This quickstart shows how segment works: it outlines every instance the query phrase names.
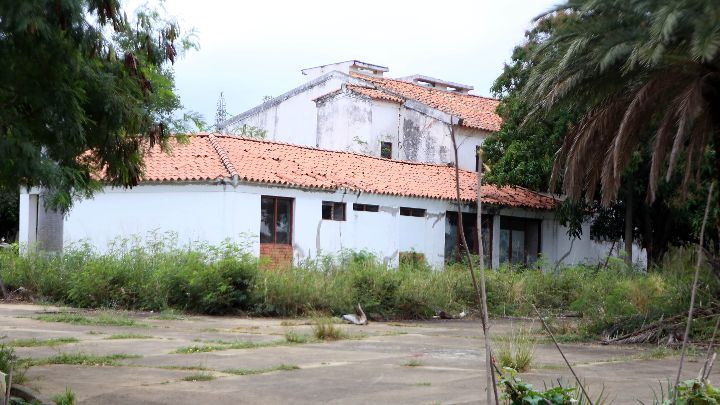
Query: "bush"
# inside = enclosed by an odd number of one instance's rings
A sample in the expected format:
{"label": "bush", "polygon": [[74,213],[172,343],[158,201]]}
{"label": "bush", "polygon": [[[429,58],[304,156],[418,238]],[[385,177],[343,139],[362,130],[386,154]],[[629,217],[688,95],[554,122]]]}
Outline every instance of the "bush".
{"label": "bush", "polygon": [[178,247],[175,239],[170,235],[160,236],[154,235],[144,241],[137,238],[114,241],[107,253],[98,253],[86,244],[73,245],[65,249],[62,255],[26,254],[0,252],[1,275],[10,289],[24,286],[38,297],[79,307],[155,310],[160,311],[170,307],[178,309],[210,314],[221,314],[248,308],[252,306],[252,292],[258,272],[257,260],[237,246],[227,243],[217,247],[202,245],[193,245],[183,248]]}
{"label": "bush", "polygon": [[[467,267],[456,263],[436,272],[420,261],[406,261],[397,268],[391,268],[367,252],[344,252],[337,257],[328,256],[302,262],[282,271],[261,269],[256,259],[240,246],[228,243],[216,247],[197,243],[180,247],[175,236],[151,234],[147,239],[133,238],[116,240],[104,254],[96,251],[86,244],[71,246],[60,255],[18,254],[17,248],[0,250],[0,275],[10,290],[23,286],[39,298],[80,307],[153,310],[173,309],[210,314],[219,314],[246,311],[261,315],[283,316],[338,315],[352,312],[359,302],[370,319],[415,319],[429,318],[441,310],[451,314],[477,308],[474,292]],[[691,249],[676,249],[658,266],[645,273],[614,264],[601,272],[596,266],[563,266],[555,272],[509,267],[485,271],[490,315],[533,316],[532,304],[545,314],[556,314],[573,311],[582,316],[581,330],[596,334],[621,319],[626,328],[687,311],[695,252]],[[720,291],[717,280],[703,270],[697,302],[702,304],[701,310],[717,302]],[[699,319],[697,330],[704,328],[708,322]]]}

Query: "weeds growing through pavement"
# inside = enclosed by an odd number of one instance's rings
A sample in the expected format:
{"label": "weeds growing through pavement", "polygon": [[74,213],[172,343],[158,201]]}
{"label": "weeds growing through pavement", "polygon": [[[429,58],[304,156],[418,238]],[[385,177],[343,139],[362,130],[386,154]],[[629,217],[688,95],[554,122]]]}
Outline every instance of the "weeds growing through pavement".
{"label": "weeds growing through pavement", "polygon": [[70,337],[65,337],[63,338],[37,339],[38,338],[22,339],[18,339],[11,341],[7,343],[8,346],[19,347],[53,347],[66,344],[75,343],[79,342],[78,338]]}

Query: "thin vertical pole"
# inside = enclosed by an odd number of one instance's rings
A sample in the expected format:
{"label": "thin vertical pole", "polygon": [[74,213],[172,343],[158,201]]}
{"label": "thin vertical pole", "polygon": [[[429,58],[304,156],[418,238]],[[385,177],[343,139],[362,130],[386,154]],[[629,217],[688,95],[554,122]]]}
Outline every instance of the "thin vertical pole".
{"label": "thin vertical pole", "polygon": [[[495,374],[493,370],[493,360],[492,351],[490,345],[491,340],[490,336],[489,317],[487,307],[487,300],[484,265],[484,251],[482,229],[482,180],[483,162],[482,149],[476,149],[478,154],[477,159],[478,163],[477,180],[477,217],[478,249],[480,261],[479,265],[481,298],[482,302],[482,312],[483,322],[482,322],[486,355],[487,369],[487,386],[493,388],[495,404],[499,403]],[[491,398],[488,391],[488,403],[491,403]]]}

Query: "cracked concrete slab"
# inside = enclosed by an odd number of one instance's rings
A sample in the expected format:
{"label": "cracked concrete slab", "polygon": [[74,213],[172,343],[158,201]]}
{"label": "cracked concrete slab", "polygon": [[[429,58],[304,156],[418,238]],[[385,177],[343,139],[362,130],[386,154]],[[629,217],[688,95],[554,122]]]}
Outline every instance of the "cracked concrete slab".
{"label": "cracked concrete slab", "polygon": [[[472,404],[484,401],[484,351],[479,322],[469,320],[372,323],[367,326],[338,325],[348,333],[362,338],[321,343],[289,344],[188,354],[173,353],[176,349],[196,345],[223,345],[217,342],[252,342],[260,345],[284,340],[285,333],[292,330],[300,334],[311,334],[311,321],[306,319],[289,320],[260,318],[192,316],[176,320],[155,319],[153,313],[126,313],[131,318],[148,326],[144,327],[77,325],[31,319],[39,313],[68,310],[44,306],[2,304],[0,310],[0,343],[8,343],[16,339],[74,337],[80,341],[52,347],[40,346],[15,349],[21,357],[42,358],[62,353],[78,353],[99,355],[124,354],[142,356],[118,361],[120,366],[45,365],[31,367],[27,373],[28,384],[48,396],[63,392],[67,386],[75,392],[80,404],[186,404],[207,403],[230,404],[318,404],[355,404],[378,403],[409,404]],[[677,356],[653,358],[650,346],[604,346],[593,343],[562,344],[566,354],[594,393],[604,389],[614,403],[627,404],[651,400],[659,382],[672,378],[677,366]],[[520,376],[538,386],[570,377],[554,347],[543,338],[535,346],[534,367]],[[508,337],[519,327],[538,329],[536,323],[514,320],[493,320],[493,334]],[[687,378],[694,377],[701,365],[691,357],[685,369]],[[146,334],[150,339],[106,339],[113,334]],[[199,373],[212,376],[209,381],[186,381],[182,379]],[[227,369],[246,369],[246,375],[228,374]],[[88,317],[97,316],[96,312],[70,309]],[[300,369],[276,370],[282,364],[296,366]],[[717,370],[711,379],[718,382]]]}

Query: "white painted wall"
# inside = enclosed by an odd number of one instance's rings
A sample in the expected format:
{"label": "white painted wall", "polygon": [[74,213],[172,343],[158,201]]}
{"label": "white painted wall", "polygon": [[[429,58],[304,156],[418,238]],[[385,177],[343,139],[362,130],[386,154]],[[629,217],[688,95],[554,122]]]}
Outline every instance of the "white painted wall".
{"label": "white painted wall", "polygon": [[[324,255],[335,255],[346,249],[369,251],[390,265],[397,265],[399,252],[423,252],[428,263],[438,269],[444,264],[446,211],[455,210],[454,204],[448,201],[368,194],[342,191],[326,192],[248,184],[236,186],[211,184],[144,184],[129,190],[107,188],[92,199],[78,201],[66,216],[63,225],[63,240],[65,245],[85,240],[104,252],[115,238],[144,237],[151,232],[176,234],[180,244],[199,241],[216,245],[228,239],[244,246],[255,255],[259,255],[260,195],[294,198],[293,249],[296,262]],[[554,213],[519,209],[495,209],[494,232],[499,231],[499,215],[515,216],[542,219],[541,251],[547,262],[553,265],[569,248],[570,242],[565,229],[554,218]],[[610,245],[590,241],[589,228],[586,224],[583,238],[575,241],[571,254],[565,259],[566,263],[596,262],[603,259]],[[20,243],[26,246],[34,242],[34,213],[32,206],[33,196],[23,191],[20,197]],[[322,219],[322,201],[346,202],[346,221],[335,221]],[[424,208],[427,214],[421,218],[400,215],[400,207]],[[353,211],[353,203],[380,205],[379,212]],[[493,265],[497,267],[499,236],[493,236]],[[644,256],[635,254],[643,264]]]}
{"label": "white painted wall", "polygon": [[[354,152],[380,157],[380,141],[393,142],[393,159],[442,164],[455,162],[448,125],[435,118],[398,104],[371,99],[348,91],[344,91],[336,95],[319,100],[317,104],[317,144],[319,148]],[[460,168],[468,170],[475,170],[475,156],[476,146],[481,145],[488,132],[462,127],[456,127],[456,133]]]}
{"label": "white painted wall", "polygon": [[[237,187],[203,184],[168,184],[164,185],[142,185],[129,190],[107,188],[92,199],[77,202],[65,219],[63,239],[66,246],[86,239],[100,251],[105,251],[114,239],[136,236],[144,237],[151,232],[171,232],[177,234],[180,244],[201,241],[216,245],[227,239],[247,246],[253,254],[259,255],[260,195],[269,195],[294,198],[293,248],[295,260],[315,258],[320,254],[336,254],[345,249],[366,250],[392,265],[396,265],[399,251],[415,251],[424,253],[429,264],[440,267],[444,259],[444,216],[446,203],[442,201],[355,193],[306,191],[297,189],[242,185]],[[346,221],[322,220],[322,201],[346,202]],[[426,209],[428,214],[425,218],[399,216],[400,205]],[[353,202],[380,205],[380,212],[357,212],[352,209]],[[28,222],[30,212],[23,210],[23,221]],[[29,195],[23,194],[23,200],[27,201]]]}
{"label": "white painted wall", "polygon": [[267,139],[277,141],[313,147],[317,147],[316,131],[317,125],[317,116],[316,107],[313,99],[338,89],[349,77],[335,73],[319,78],[317,83],[310,83],[306,86],[302,86],[242,114],[247,115],[228,126],[231,134],[233,128],[238,128],[247,125],[267,130]]}

